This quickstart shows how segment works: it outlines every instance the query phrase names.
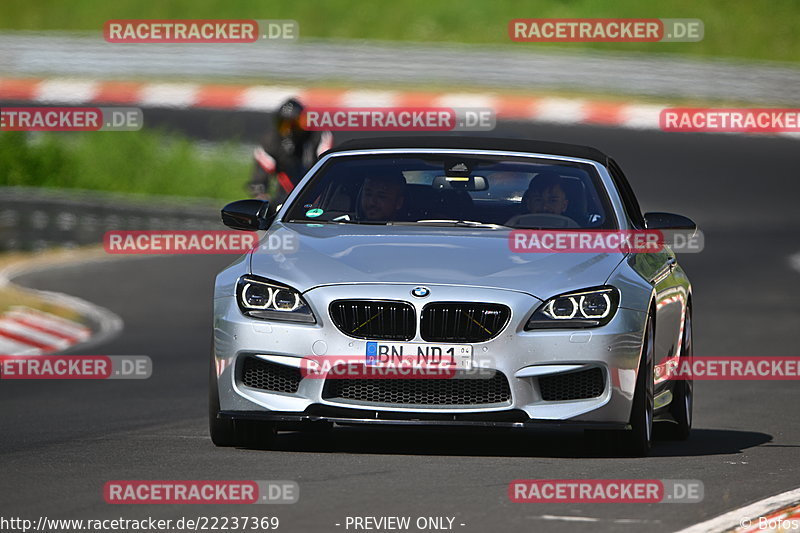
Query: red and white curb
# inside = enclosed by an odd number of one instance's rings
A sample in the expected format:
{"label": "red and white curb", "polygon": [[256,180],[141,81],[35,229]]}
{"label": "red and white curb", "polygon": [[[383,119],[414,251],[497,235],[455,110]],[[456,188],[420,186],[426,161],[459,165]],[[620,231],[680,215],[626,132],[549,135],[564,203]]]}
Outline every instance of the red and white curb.
{"label": "red and white curb", "polygon": [[[518,120],[547,123],[596,125],[635,129],[659,129],[659,115],[666,106],[614,102],[590,99],[560,98],[473,93],[450,93],[436,92],[307,88],[287,86],[231,85],[185,83],[156,83],[58,78],[48,79],[0,78],[0,100],[29,102],[40,104],[64,104],[71,105],[104,104],[185,109],[200,108],[251,111],[273,111],[288,97],[298,97],[309,106],[388,107],[470,107],[494,109],[499,119]],[[798,138],[798,134],[788,133],[783,135]]]}
{"label": "red and white curb", "polygon": [[[76,346],[85,348],[108,341],[123,330],[123,322],[117,315],[107,309],[73,296],[57,292],[37,290],[13,285],[14,290],[28,293],[38,300],[63,308],[69,309],[84,321],[79,322],[25,306],[14,306],[0,315],[0,355],[42,355],[60,352]],[[12,284],[11,280],[16,276],[29,273],[89,262],[95,260],[85,258],[69,259],[55,263],[41,261],[36,258],[15,263],[0,270],[0,291]]]}
{"label": "red and white curb", "polygon": [[[765,527],[769,521],[774,520],[784,521],[789,520],[794,520],[800,523],[800,487],[765,499],[729,512],[707,521],[692,526],[675,533],[707,533],[726,532],[747,533],[759,531],[768,532],[789,531],[796,528],[782,528]],[[764,519],[764,523],[760,522],[760,518]]]}
{"label": "red and white curb", "polygon": [[27,307],[17,306],[0,315],[0,353],[8,355],[37,355],[60,352],[74,345],[87,341],[91,336],[91,330],[82,323],[66,319],[53,314]]}

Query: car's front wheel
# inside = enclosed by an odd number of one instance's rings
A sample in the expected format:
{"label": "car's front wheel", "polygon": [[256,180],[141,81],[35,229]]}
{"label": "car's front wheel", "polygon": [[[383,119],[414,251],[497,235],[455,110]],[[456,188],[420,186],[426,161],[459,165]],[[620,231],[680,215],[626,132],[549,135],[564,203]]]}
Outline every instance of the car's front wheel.
{"label": "car's front wheel", "polygon": [[623,451],[627,454],[634,456],[645,456],[651,451],[653,440],[654,399],[654,324],[651,316],[647,322],[636,386],[630,418],[630,429],[621,433]]}
{"label": "car's front wheel", "polygon": [[220,407],[218,385],[213,354],[211,358],[209,385],[209,429],[212,442],[218,447],[229,447],[268,448],[274,439],[276,433],[274,424],[261,421],[249,420],[236,420],[219,418]]}

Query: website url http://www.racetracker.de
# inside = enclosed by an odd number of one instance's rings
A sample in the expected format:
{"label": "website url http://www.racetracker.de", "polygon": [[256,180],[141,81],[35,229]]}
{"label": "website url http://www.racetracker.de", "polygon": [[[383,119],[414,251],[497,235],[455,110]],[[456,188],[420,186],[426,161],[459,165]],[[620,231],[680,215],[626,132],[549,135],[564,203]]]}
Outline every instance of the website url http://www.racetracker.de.
{"label": "website url http://www.racetracker.de", "polygon": [[41,516],[36,519],[0,516],[0,531],[12,533],[20,532],[25,533],[33,531],[52,533],[71,532],[75,531],[100,532],[134,531],[144,533],[166,531],[184,532],[182,531],[271,531],[280,529],[280,519],[275,516],[206,516],[184,517],[173,519],[162,519],[148,516],[140,519],[121,518],[105,519],[58,519]]}

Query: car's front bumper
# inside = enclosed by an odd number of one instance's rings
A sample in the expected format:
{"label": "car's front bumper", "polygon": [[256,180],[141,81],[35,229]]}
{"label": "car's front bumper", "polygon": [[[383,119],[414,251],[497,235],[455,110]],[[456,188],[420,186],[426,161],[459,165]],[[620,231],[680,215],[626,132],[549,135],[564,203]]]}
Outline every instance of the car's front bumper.
{"label": "car's front bumper", "polygon": [[335,408],[319,405],[312,405],[306,411],[298,413],[278,411],[220,411],[218,415],[219,419],[238,420],[255,420],[275,423],[279,429],[301,429],[321,424],[355,425],[412,426],[483,428],[534,428],[627,429],[631,426],[626,422],[607,422],[576,420],[543,420],[527,418],[525,411],[515,410],[487,413],[439,415],[432,413],[416,413],[412,415],[387,411],[374,411],[350,408]]}
{"label": "car's front bumper", "polygon": [[[485,288],[450,286],[430,286],[434,298],[419,300],[409,295],[413,286],[404,284],[340,285],[319,287],[304,294],[318,321],[314,325],[259,320],[242,315],[233,296],[214,299],[214,354],[217,371],[221,416],[233,418],[256,418],[281,422],[316,422],[485,426],[576,425],[583,427],[624,427],[629,419],[646,316],[644,312],[621,308],[607,325],[595,329],[524,331],[525,322],[542,301],[522,292]],[[420,311],[423,304],[433,301],[461,301],[494,302],[507,305],[512,311],[510,322],[502,333],[489,341],[473,344],[473,356],[476,366],[501,373],[507,379],[511,395],[507,401],[494,404],[443,406],[358,402],[327,397],[324,393],[326,379],[302,378],[295,393],[275,392],[244,386],[239,368],[246,356],[297,369],[303,357],[365,356],[367,341],[348,337],[337,329],[328,315],[329,302],[343,298],[370,298],[408,301]],[[543,399],[540,379],[558,374],[573,373],[592,368],[602,369],[603,392],[593,398],[553,401]],[[409,342],[424,342],[419,336]]]}

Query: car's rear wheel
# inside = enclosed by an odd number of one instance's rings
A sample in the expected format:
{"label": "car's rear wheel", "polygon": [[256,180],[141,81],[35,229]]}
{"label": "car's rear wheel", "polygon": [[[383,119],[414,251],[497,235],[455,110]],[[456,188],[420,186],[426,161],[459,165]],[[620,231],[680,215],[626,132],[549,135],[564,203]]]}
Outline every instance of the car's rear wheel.
{"label": "car's rear wheel", "polygon": [[654,324],[651,316],[647,322],[642,352],[637,379],[630,419],[631,429],[621,432],[621,437],[624,453],[633,456],[645,456],[651,451],[653,440],[654,399]]}
{"label": "car's rear wheel", "polygon": [[[666,424],[665,431],[666,438],[677,440],[686,440],[690,435],[692,424],[693,398],[693,382],[690,377],[685,379],[676,380],[673,391],[673,398],[669,410],[674,422]],[[682,348],[680,360],[681,364],[691,364],[691,359],[693,355],[692,328],[692,320],[691,307],[687,305],[682,342]]]}
{"label": "car's rear wheel", "polygon": [[273,441],[276,433],[274,424],[252,420],[236,420],[219,418],[220,407],[217,376],[213,356],[212,354],[210,367],[209,388],[209,429],[212,442],[219,447],[229,447],[268,448]]}

